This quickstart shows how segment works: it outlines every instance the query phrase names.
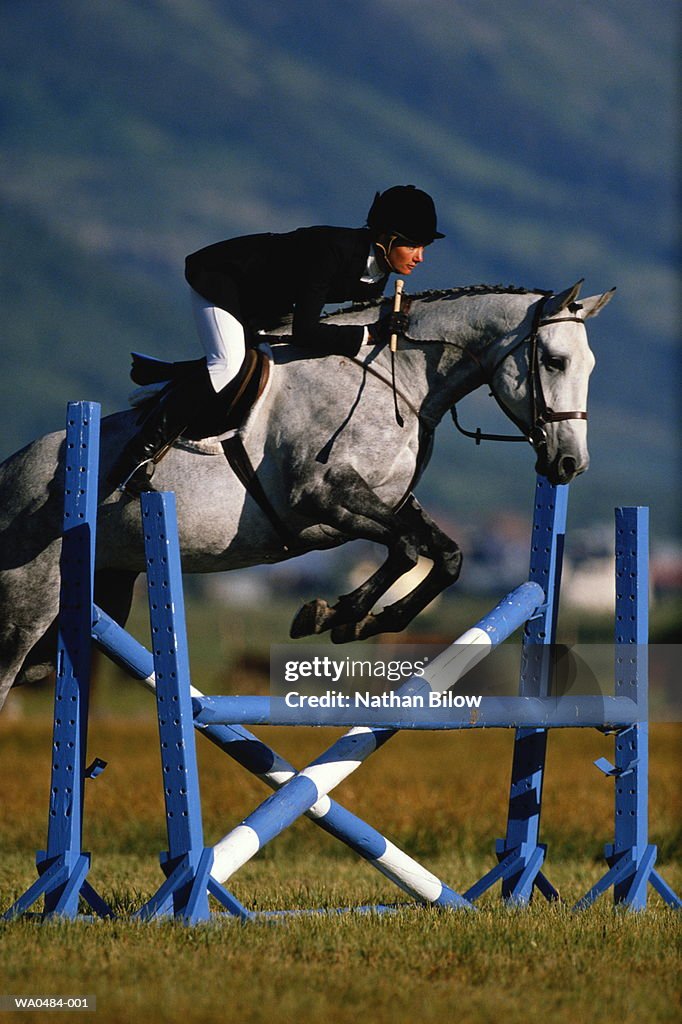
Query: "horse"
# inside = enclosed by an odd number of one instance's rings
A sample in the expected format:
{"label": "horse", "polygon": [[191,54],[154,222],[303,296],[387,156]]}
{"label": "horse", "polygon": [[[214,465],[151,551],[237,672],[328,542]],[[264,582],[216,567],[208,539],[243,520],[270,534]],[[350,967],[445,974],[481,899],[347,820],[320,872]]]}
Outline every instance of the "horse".
{"label": "horse", "polygon": [[[555,483],[567,483],[588,468],[586,410],[588,379],[594,364],[584,322],[607,304],[614,290],[579,301],[580,282],[562,292],[482,285],[419,293],[411,298],[408,330],[393,354],[387,345],[363,345],[357,357],[311,354],[286,342],[270,346],[271,372],[268,385],[239,433],[269,507],[265,508],[238,479],[215,439],[196,442],[180,439],[155,469],[154,488],[175,491],[184,572],[206,573],[281,561],[315,549],[328,549],[362,537],[387,547],[387,559],[364,583],[332,604],[318,597],[304,605],[294,619],[290,635],[294,638],[331,631],[331,641],[340,643],[401,630],[442,591],[458,579],[461,551],[420,505],[412,493],[431,455],[435,427],[460,399],[484,384],[535,451],[536,471]],[[59,601],[64,431],[41,436],[0,465],[0,708],[11,686],[42,679],[54,669],[56,622]],[[140,410],[130,409],[105,417],[102,423],[95,589],[95,601],[123,626],[129,613],[135,579],[145,569],[138,498],[107,487],[109,466],[136,428]],[[379,611],[372,611],[385,593],[422,555],[433,563],[429,573],[411,592]],[[390,309],[388,298],[330,313],[330,323],[371,324]]]}

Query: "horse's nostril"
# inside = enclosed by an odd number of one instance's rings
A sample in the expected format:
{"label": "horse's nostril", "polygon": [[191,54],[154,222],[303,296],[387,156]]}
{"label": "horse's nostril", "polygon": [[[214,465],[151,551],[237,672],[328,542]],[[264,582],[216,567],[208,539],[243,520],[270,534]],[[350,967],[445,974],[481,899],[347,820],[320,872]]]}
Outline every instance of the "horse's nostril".
{"label": "horse's nostril", "polygon": [[560,466],[560,473],[562,478],[567,481],[573,479],[577,471],[577,461],[572,457],[566,456],[561,459]]}

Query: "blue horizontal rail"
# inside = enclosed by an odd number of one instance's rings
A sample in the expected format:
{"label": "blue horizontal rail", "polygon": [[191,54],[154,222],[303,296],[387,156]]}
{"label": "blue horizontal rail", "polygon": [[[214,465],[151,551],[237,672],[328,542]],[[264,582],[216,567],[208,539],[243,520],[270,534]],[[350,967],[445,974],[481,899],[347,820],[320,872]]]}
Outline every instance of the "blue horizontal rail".
{"label": "blue horizontal rail", "polygon": [[450,730],[480,728],[568,728],[574,727],[623,728],[642,720],[644,711],[631,698],[589,695],[570,698],[482,697],[478,707],[464,708],[438,708],[400,709],[368,708],[360,706],[325,708],[287,705],[285,697],[249,696],[210,696],[193,699],[194,719],[196,725],[237,724],[287,726],[353,727],[367,725],[380,728],[420,730]]}

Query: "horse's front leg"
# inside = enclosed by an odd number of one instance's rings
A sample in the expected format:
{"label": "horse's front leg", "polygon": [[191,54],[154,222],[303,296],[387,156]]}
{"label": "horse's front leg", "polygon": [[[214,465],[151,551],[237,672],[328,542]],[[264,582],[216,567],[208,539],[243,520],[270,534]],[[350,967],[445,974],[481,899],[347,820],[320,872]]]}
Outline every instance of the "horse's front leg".
{"label": "horse's front leg", "polygon": [[433,561],[433,567],[423,581],[403,598],[376,614],[369,613],[363,619],[333,627],[332,640],[338,643],[364,639],[383,632],[396,632],[401,630],[438,595],[458,578],[461,567],[462,557],[458,545],[444,533],[422,508],[414,497],[410,497],[401,510],[403,522],[408,521],[414,540],[420,552]]}
{"label": "horse's front leg", "polygon": [[402,576],[416,564],[419,552],[409,530],[401,528],[403,518],[401,511],[396,512],[383,503],[355,471],[346,466],[328,472],[323,501],[319,493],[303,497],[297,504],[297,509],[355,539],[366,539],[383,544],[389,551],[388,558],[368,579],[353,591],[340,597],[335,606],[330,606],[325,600],[318,598],[303,606],[293,621],[290,634],[294,638],[316,634],[364,619],[381,596]]}
{"label": "horse's front leg", "polygon": [[354,624],[364,619],[380,597],[402,576],[416,564],[417,555],[405,549],[405,545],[399,545],[390,551],[388,558],[368,579],[353,591],[340,597],[334,606],[330,606],[326,600],[318,598],[306,603],[300,610],[294,619],[290,631],[290,636],[295,639],[304,636],[320,633],[343,626],[347,623]]}

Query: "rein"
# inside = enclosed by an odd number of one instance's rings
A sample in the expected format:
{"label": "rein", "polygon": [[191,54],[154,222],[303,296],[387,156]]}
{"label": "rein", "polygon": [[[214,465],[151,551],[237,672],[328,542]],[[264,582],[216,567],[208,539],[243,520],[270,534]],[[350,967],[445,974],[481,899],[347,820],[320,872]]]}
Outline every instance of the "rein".
{"label": "rein", "polygon": [[[543,319],[543,312],[548,295],[538,301],[530,331],[507,351],[494,365],[490,371],[486,371],[477,356],[469,350],[464,350],[478,365],[492,396],[503,411],[521,431],[520,435],[491,434],[482,432],[479,426],[475,431],[468,431],[460,425],[454,404],[450,411],[455,426],[460,433],[475,440],[477,446],[483,440],[510,442],[529,442],[536,450],[547,445],[546,424],[573,419],[587,420],[588,416],[587,411],[554,411],[547,403],[542,385],[539,362],[538,343],[539,330],[544,326],[562,322],[574,322],[584,324],[582,318],[575,316],[568,316]],[[529,345],[529,378],[531,394],[531,428],[526,428],[520,419],[510,412],[495,392],[493,385],[493,379],[499,367],[527,341]]]}
{"label": "rein", "polygon": [[[528,442],[536,449],[546,445],[547,438],[544,426],[550,423],[574,419],[588,420],[587,411],[555,411],[547,404],[540,374],[538,337],[541,327],[562,322],[584,323],[582,318],[575,316],[552,317],[543,319],[544,305],[550,296],[546,295],[538,301],[530,331],[519,340],[499,358],[490,371],[486,371],[478,356],[468,349],[462,349],[478,366],[492,396],[506,415],[521,430],[519,435],[496,434],[483,432],[480,427],[471,432],[460,425],[454,404],[450,410],[454,425],[460,433],[475,440],[477,445],[484,440],[508,442]],[[532,425],[529,429],[504,405],[495,392],[492,381],[499,367],[527,341],[529,345],[529,376],[531,392]],[[428,422],[405,393],[396,386],[394,371],[389,379],[371,365],[356,357],[348,357],[351,361],[378,379],[393,391],[395,400],[398,396],[426,430],[432,434],[435,425]]]}
{"label": "rein", "polygon": [[[392,390],[395,396],[400,398],[407,407],[424,427],[433,432],[433,425],[429,424],[408,396],[396,385],[393,372],[390,378],[385,376],[371,365],[354,356],[347,356],[351,361],[386,385],[390,389]],[[399,426],[403,425],[399,420]],[[394,365],[392,360],[392,371]]]}

